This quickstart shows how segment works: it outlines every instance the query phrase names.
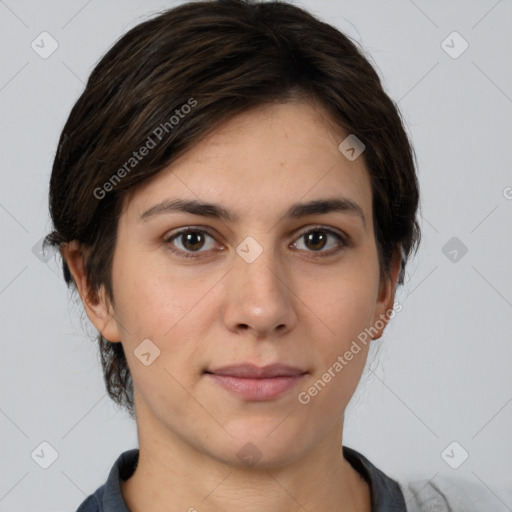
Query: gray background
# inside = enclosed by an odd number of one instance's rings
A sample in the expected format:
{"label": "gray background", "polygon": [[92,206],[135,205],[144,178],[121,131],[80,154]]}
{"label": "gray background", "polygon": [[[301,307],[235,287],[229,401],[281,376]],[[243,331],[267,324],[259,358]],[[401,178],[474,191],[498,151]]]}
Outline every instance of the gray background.
{"label": "gray background", "polygon": [[[481,487],[504,510],[512,510],[512,272],[512,168],[510,163],[512,98],[512,3],[508,1],[348,1],[310,0],[300,3],[360,42],[375,64],[389,95],[398,102],[417,152],[422,199],[422,245],[396,298],[404,305],[385,332],[377,359],[367,370],[348,412],[343,443],[359,450],[387,474],[399,480],[461,478]],[[48,181],[59,133],[94,64],[121,34],[174,2],[54,0],[48,2],[0,0],[0,71],[1,167],[0,220],[1,224],[0,281],[1,342],[0,375],[0,511],[70,511],[105,481],[112,464],[122,451],[137,446],[135,425],[106,397],[94,340],[87,338],[95,332],[81,316],[80,307],[67,290],[55,262],[43,263],[37,256],[37,244],[50,228],[47,206]],[[30,45],[45,30],[59,43],[56,51],[44,60]],[[48,442],[59,456],[46,470],[40,466],[51,462],[51,450],[40,443]],[[470,45],[463,54],[463,40],[449,35],[456,30]],[[450,468],[463,460],[464,450],[470,455],[457,469]]]}

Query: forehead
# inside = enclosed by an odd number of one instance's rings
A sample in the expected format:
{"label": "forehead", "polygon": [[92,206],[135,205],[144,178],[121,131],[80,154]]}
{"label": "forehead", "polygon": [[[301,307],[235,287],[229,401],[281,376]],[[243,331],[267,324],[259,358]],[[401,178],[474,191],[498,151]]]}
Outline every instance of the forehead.
{"label": "forehead", "polygon": [[337,148],[349,134],[335,123],[321,107],[313,103],[291,102],[259,107],[231,118],[195,145],[169,166],[138,188],[129,199],[128,209],[138,216],[158,201],[180,198],[221,204],[239,218],[252,214],[270,221],[290,205],[322,198],[342,196],[358,203],[371,223],[371,187],[369,175],[363,157],[350,161]]}

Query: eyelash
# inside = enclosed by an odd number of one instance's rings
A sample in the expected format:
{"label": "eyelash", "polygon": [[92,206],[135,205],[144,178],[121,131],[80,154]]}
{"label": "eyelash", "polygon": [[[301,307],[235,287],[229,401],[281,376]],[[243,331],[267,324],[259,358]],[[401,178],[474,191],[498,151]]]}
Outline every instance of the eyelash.
{"label": "eyelash", "polygon": [[[307,234],[319,231],[335,237],[338,241],[338,247],[327,252],[325,251],[306,251],[314,254],[314,257],[325,257],[332,256],[349,246],[348,237],[343,236],[336,232],[328,228],[321,226],[316,226],[300,233],[296,239],[299,240]],[[177,249],[172,246],[172,241],[187,233],[198,233],[205,234],[213,238],[214,238],[209,232],[198,228],[187,227],[187,228],[180,230],[165,238],[164,241],[168,246],[168,250],[182,258],[196,258],[201,257],[200,254],[208,251],[187,252]]]}

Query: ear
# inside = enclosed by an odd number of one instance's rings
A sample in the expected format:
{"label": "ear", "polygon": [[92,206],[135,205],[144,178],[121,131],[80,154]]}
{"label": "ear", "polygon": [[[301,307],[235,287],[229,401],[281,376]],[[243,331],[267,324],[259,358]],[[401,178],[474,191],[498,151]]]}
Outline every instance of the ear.
{"label": "ear", "polygon": [[115,319],[115,312],[108,299],[103,284],[99,290],[91,290],[84,271],[86,254],[80,243],[75,240],[64,245],[61,250],[62,257],[66,262],[74,279],[79,294],[85,309],[88,318],[105,339],[112,342],[117,342],[121,341],[118,325]]}
{"label": "ear", "polygon": [[376,331],[376,335],[372,335],[372,339],[379,339],[382,335],[390,317],[391,312],[393,309],[396,285],[401,264],[400,250],[398,248],[394,253],[390,262],[389,275],[382,276],[379,289],[379,294],[372,322],[372,332]]}

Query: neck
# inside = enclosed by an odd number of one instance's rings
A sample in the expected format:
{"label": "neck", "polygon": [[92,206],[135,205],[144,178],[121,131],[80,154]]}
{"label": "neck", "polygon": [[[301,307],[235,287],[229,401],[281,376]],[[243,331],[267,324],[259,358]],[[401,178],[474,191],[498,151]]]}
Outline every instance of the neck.
{"label": "neck", "polygon": [[243,510],[249,512],[296,512],[306,510],[335,510],[339,512],[371,512],[370,492],[368,485],[343,457],[341,445],[342,425],[338,425],[315,449],[287,465],[264,468],[235,467],[199,451],[166,431],[165,435],[146,435],[143,429],[139,428],[139,461],[135,473],[127,481],[121,481],[122,492],[127,505],[131,512],[151,512],[160,510],[210,512],[218,512],[228,510]]}

